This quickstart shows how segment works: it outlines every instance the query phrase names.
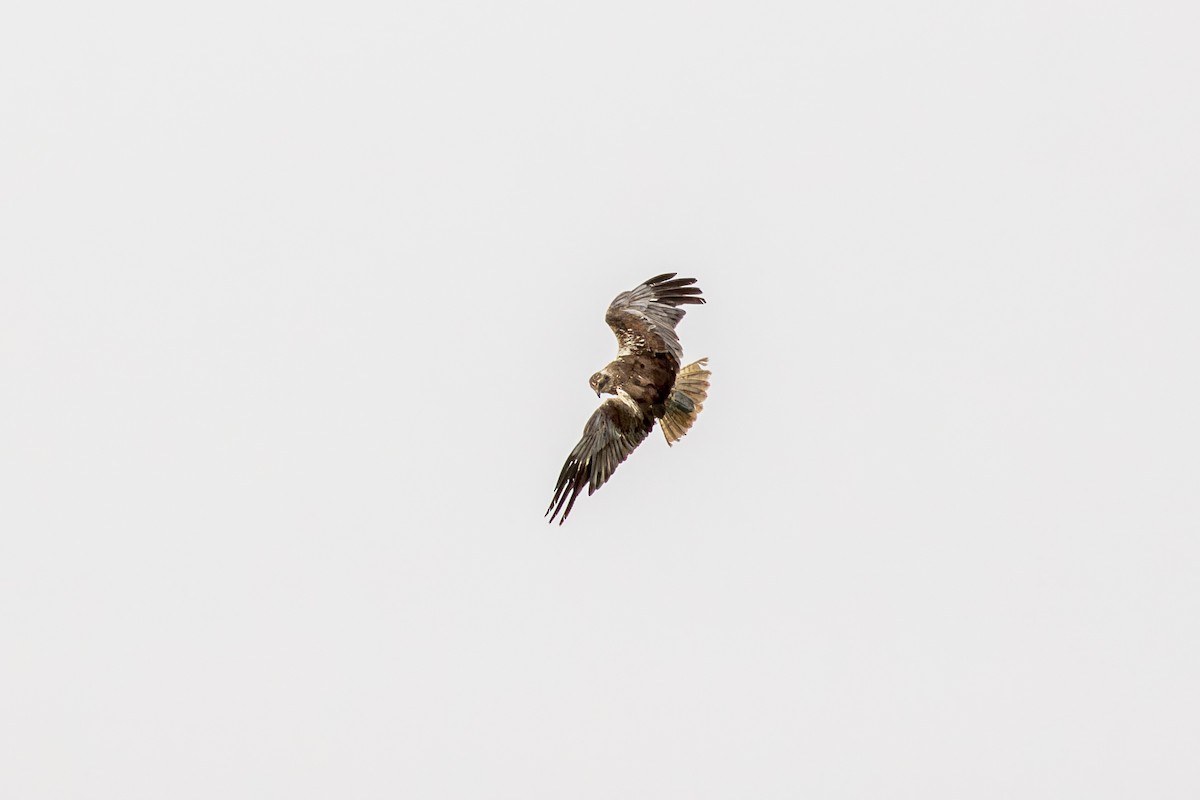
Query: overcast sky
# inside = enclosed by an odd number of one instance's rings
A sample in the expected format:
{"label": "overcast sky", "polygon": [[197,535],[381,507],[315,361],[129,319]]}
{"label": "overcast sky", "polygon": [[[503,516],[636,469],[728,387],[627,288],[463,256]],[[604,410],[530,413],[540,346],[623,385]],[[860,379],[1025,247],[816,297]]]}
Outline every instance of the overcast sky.
{"label": "overcast sky", "polygon": [[[400,3],[29,4],[6,12],[0,45],[0,790],[4,798],[579,798],[1194,798],[1200,795],[1200,88],[1200,12],[1195,2]],[[616,353],[603,311],[615,294],[668,270],[697,278],[709,304],[689,310],[679,329],[687,358],[710,357],[711,397],[691,434],[671,449],[656,431],[560,529],[543,520],[558,471],[597,402],[586,380]]]}

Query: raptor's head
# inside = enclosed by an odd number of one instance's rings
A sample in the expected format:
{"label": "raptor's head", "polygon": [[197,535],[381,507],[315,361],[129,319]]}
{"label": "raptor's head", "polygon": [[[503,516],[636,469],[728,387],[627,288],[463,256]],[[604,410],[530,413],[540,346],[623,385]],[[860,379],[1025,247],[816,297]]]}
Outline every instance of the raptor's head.
{"label": "raptor's head", "polygon": [[603,393],[616,394],[616,390],[613,386],[613,381],[610,375],[602,371],[592,375],[588,383],[596,393],[598,397]]}

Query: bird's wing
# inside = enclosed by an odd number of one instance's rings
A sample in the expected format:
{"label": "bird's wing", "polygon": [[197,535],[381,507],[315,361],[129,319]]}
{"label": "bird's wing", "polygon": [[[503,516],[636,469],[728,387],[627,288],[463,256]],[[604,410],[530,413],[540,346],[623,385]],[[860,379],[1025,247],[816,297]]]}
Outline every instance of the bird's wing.
{"label": "bird's wing", "polygon": [[692,278],[673,279],[676,273],[667,273],[650,279],[630,291],[623,292],[614,299],[607,310],[605,319],[616,335],[621,353],[651,352],[672,354],[678,361],[682,361],[682,348],[674,329],[686,312],[677,306],[688,304],[704,304],[700,289],[692,286],[696,280]]}
{"label": "bird's wing", "polygon": [[646,438],[653,425],[653,418],[643,416],[624,400],[615,397],[607,400],[595,411],[585,426],[582,438],[569,455],[560,474],[552,501],[546,513],[551,521],[561,512],[560,525],[564,522],[586,484],[590,496],[609,479],[618,465]]}

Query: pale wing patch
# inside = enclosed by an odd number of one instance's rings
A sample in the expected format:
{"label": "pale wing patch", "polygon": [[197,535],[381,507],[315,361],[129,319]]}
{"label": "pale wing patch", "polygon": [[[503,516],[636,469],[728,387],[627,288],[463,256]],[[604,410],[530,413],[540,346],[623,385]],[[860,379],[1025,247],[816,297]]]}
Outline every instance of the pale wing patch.
{"label": "pale wing patch", "polygon": [[644,416],[641,408],[635,400],[622,388],[618,388],[616,396],[617,398],[628,406],[639,419]]}

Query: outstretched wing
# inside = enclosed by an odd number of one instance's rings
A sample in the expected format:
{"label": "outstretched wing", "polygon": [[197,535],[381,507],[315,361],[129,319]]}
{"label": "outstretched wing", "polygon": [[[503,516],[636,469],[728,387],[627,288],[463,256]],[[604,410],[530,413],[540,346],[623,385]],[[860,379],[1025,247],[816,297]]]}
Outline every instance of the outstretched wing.
{"label": "outstretched wing", "polygon": [[621,354],[645,352],[670,353],[681,363],[683,351],[674,329],[686,312],[677,306],[688,304],[704,304],[700,289],[692,286],[696,281],[692,278],[673,279],[676,273],[667,273],[650,279],[632,290],[619,294],[608,307],[605,319],[616,335]]}
{"label": "outstretched wing", "polygon": [[616,397],[607,400],[595,411],[585,426],[582,438],[569,455],[560,474],[552,501],[546,513],[552,522],[561,511],[560,525],[564,522],[586,484],[590,496],[609,479],[618,465],[645,439],[653,426],[653,418],[640,415],[631,405]]}

